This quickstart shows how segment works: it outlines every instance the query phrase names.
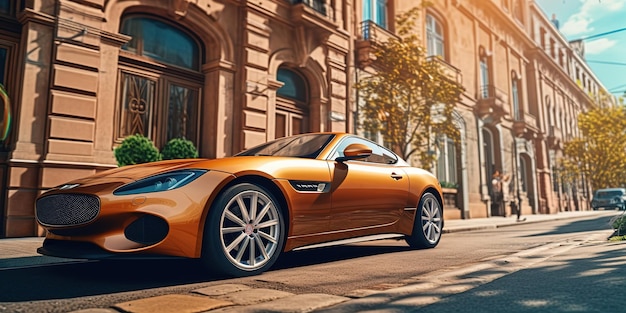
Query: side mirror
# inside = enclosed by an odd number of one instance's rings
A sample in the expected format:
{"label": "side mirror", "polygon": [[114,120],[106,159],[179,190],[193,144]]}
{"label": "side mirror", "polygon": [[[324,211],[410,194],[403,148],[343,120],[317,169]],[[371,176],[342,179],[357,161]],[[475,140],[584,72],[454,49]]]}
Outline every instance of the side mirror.
{"label": "side mirror", "polygon": [[362,159],[371,156],[372,150],[368,146],[361,144],[355,143],[347,146],[343,151],[344,155],[343,157],[339,157],[335,159],[338,162],[344,162],[349,160]]}

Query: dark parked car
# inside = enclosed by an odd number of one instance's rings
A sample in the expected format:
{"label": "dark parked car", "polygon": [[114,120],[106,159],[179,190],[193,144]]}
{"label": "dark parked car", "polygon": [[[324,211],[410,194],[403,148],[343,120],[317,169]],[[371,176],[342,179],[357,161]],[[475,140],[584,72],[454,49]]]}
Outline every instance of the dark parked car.
{"label": "dark parked car", "polygon": [[592,200],[591,205],[594,210],[597,210],[601,208],[605,209],[607,208],[625,210],[626,208],[626,188],[609,188],[607,189],[600,189],[595,192]]}

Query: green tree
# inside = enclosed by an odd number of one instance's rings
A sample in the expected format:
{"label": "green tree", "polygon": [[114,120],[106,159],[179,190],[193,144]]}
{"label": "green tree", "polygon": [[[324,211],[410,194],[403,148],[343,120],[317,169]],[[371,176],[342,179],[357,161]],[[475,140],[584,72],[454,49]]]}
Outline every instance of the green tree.
{"label": "green tree", "polygon": [[[464,90],[460,84],[446,76],[439,62],[427,58],[424,49],[416,35],[415,26],[420,8],[416,7],[397,16],[396,21],[397,38],[391,38],[385,42],[375,45],[372,66],[377,71],[367,77],[360,79],[356,84],[362,103],[359,108],[360,125],[366,132],[382,135],[387,146],[397,152],[406,160],[419,150],[421,164],[432,164],[436,155],[429,153],[429,141],[433,134],[444,135],[458,142],[459,132],[451,121],[454,108]],[[434,120],[431,112],[436,112],[438,116]]]}
{"label": "green tree", "polygon": [[580,138],[573,139],[564,144],[563,177],[566,183],[569,177],[580,177],[580,173],[586,176],[593,190],[601,188],[616,187],[626,185],[626,110],[623,105],[599,107],[588,112],[579,114],[578,125],[581,132]]}

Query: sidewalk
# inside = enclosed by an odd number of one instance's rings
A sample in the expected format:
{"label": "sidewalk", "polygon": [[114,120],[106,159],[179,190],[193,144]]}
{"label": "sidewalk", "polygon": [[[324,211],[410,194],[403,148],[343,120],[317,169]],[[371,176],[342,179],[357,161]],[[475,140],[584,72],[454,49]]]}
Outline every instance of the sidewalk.
{"label": "sidewalk", "polygon": [[[334,312],[346,312],[354,309],[381,312],[393,312],[398,311],[386,306],[398,296],[406,297],[408,293],[413,293],[416,298],[433,284],[422,280],[421,276],[419,281],[405,286],[371,294],[366,293],[358,297],[346,297],[327,294],[294,294],[281,291],[250,287],[237,284],[224,284],[198,289],[186,294],[171,294],[145,298],[117,304],[109,308],[97,308],[75,311],[70,313],[106,313],[135,312],[139,313],[180,312],[303,312],[323,311]],[[466,220],[449,220],[445,222],[444,233],[450,233],[504,227],[573,218],[618,215],[617,211],[585,211],[581,212],[565,212],[549,215],[526,215],[524,222],[518,222],[515,216],[507,217],[478,218]],[[65,262],[76,262],[71,260],[39,256],[35,250],[41,245],[43,238],[32,237],[30,238],[16,238],[0,239],[0,271],[18,267]],[[540,254],[546,251],[557,251],[560,246],[539,249],[536,253]],[[606,240],[606,235],[602,234],[598,240]],[[492,264],[493,267],[500,267],[500,264]],[[607,232],[610,233],[610,228],[607,224]],[[510,258],[506,263],[513,263]],[[482,266],[479,270],[485,270]]]}
{"label": "sidewalk", "polygon": [[612,213],[619,214],[620,211],[570,211],[566,212],[560,212],[556,214],[547,214],[525,215],[521,215],[522,222],[518,222],[516,216],[502,217],[477,218],[462,220],[445,220],[444,233],[448,233],[486,229],[491,229],[512,226],[527,223],[532,223],[558,220],[590,216],[602,215],[608,213]]}

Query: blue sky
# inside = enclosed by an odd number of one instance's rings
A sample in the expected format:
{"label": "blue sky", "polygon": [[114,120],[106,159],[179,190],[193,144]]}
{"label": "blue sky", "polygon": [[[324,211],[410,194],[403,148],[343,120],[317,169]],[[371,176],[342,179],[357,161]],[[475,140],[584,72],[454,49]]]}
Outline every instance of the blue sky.
{"label": "blue sky", "polygon": [[[559,21],[561,33],[569,40],[573,40],[626,28],[626,0],[534,0],[550,19],[554,12]],[[607,89],[616,96],[623,96],[626,89],[626,30],[602,36],[585,40],[585,58],[589,66]]]}

